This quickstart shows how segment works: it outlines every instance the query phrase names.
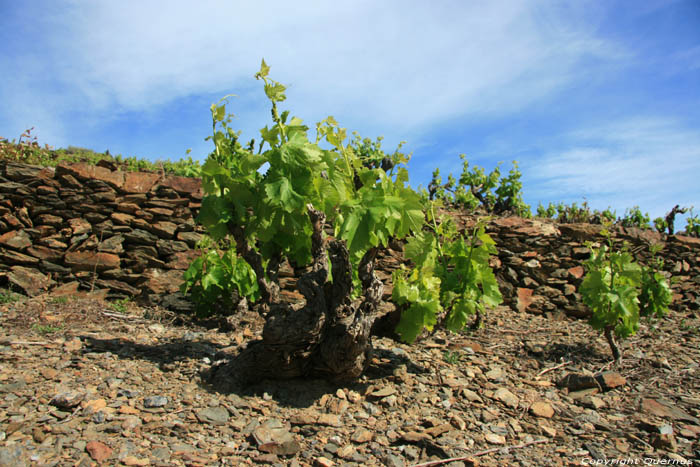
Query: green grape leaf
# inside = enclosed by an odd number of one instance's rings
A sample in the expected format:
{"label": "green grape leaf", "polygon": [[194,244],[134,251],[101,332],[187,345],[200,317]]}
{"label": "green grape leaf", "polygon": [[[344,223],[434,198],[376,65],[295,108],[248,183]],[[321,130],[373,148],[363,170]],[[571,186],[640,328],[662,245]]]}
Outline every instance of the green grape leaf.
{"label": "green grape leaf", "polygon": [[477,310],[477,306],[475,302],[471,300],[460,299],[455,302],[449,313],[446,323],[447,329],[453,332],[457,332],[463,329],[466,324],[469,317],[475,314]]}

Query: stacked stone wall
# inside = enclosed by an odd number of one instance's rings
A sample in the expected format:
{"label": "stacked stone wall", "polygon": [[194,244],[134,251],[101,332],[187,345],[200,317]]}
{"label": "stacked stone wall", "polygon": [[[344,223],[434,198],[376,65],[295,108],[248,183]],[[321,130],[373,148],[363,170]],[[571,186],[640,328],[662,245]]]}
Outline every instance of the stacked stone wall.
{"label": "stacked stone wall", "polygon": [[33,296],[60,285],[89,290],[106,290],[112,296],[138,296],[157,302],[177,293],[184,270],[196,256],[195,244],[201,236],[201,230],[194,222],[202,201],[201,180],[155,173],[125,172],[109,167],[84,164],[60,165],[53,169],[14,163],[1,163],[0,168],[0,278]]}
{"label": "stacked stone wall", "polygon": [[[198,254],[195,245],[203,232],[194,220],[200,208],[203,194],[200,179],[153,173],[123,172],[108,164],[94,166],[85,164],[59,165],[54,169],[0,161],[0,283],[20,289],[31,296],[59,287],[103,291],[114,297],[137,297],[150,303],[184,310],[189,306],[179,292],[183,272]],[[558,224],[545,220],[505,217],[493,219],[487,228],[497,243],[499,254],[493,263],[506,303],[516,311],[538,313],[560,313],[580,317],[588,314],[577,291],[584,274],[583,264],[590,254],[586,242],[601,242],[600,226],[584,224]],[[616,228],[613,233],[616,245],[627,241],[638,260],[647,262],[649,243],[663,243],[664,270],[674,275],[674,307],[700,310],[700,239],[678,235],[670,236],[646,230]],[[385,299],[391,295],[391,272],[402,262],[400,245],[394,245],[379,258],[379,276],[386,283]],[[299,298],[294,289],[295,282],[291,269],[286,267],[281,274],[286,298]],[[473,225],[474,218],[458,213],[451,213],[463,229]]]}

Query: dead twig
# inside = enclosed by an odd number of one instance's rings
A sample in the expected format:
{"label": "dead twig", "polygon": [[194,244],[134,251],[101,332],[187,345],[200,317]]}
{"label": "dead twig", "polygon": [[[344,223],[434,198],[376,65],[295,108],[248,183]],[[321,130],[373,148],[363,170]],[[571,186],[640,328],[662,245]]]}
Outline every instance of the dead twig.
{"label": "dead twig", "polygon": [[563,367],[567,365],[574,363],[571,360],[567,361],[549,368],[547,368],[543,370],[537,374],[537,378],[538,378],[547,373]]}
{"label": "dead twig", "polygon": [[494,448],[477,452],[471,455],[446,459],[413,465],[412,467],[430,467],[458,461],[465,461],[475,457],[479,457],[488,454],[496,452],[505,451],[524,448],[532,445],[545,443],[549,441],[548,439],[541,439],[517,445],[500,448]]}
{"label": "dead twig", "polygon": [[101,314],[107,317],[133,321],[136,322],[146,322],[140,318],[136,316],[112,312],[102,311]]}
{"label": "dead twig", "polygon": [[50,345],[50,343],[45,341],[0,341],[0,344],[5,345]]}

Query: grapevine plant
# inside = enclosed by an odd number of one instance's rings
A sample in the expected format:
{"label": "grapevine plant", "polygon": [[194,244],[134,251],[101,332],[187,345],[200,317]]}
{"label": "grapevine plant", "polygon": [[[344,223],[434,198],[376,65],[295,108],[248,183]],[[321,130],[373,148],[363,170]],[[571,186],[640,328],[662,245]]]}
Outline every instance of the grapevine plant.
{"label": "grapevine plant", "polygon": [[625,247],[617,251],[613,246],[610,233],[606,228],[601,231],[607,242],[597,249],[589,244],[592,253],[586,264],[587,273],[580,287],[583,301],[593,312],[589,322],[593,328],[603,332],[616,361],[621,360],[621,353],[615,338],[624,339],[635,334],[639,327],[639,318],[644,317],[648,319],[665,316],[672,297],[667,280],[661,272],[661,259],[656,256],[661,247],[657,245],[650,247],[653,258],[648,266],[641,266],[635,262],[631,254]]}
{"label": "grapevine plant", "polygon": [[[285,86],[269,78],[269,68],[264,61],[255,77],[262,82],[271,106],[272,124],[260,130],[260,143],[240,144],[240,133],[233,130],[225,99],[211,106],[214,150],[202,167],[204,197],[198,220],[206,229],[213,247],[187,271],[185,287],[205,308],[237,293],[254,301],[266,320],[261,339],[215,372],[224,379],[251,380],[263,378],[286,378],[312,374],[337,380],[356,378],[368,363],[371,326],[377,316],[383,286],[374,274],[375,257],[392,238],[401,239],[422,229],[425,219],[421,197],[408,185],[407,156],[398,150],[389,156],[381,150],[380,139],[373,141],[356,136],[348,142],[345,130],[331,117],[316,125],[316,138],[309,139],[307,125],[278,107],[285,99]],[[306,300],[293,304],[281,301],[278,270],[285,261],[300,274],[296,287]]]}
{"label": "grapevine plant", "polygon": [[413,342],[423,329],[432,330],[440,319],[447,329],[456,332],[464,328],[470,316],[477,316],[473,326],[479,326],[482,314],[487,307],[495,307],[503,301],[494,273],[489,264],[490,256],[496,253],[495,242],[485,231],[486,219],[480,219],[467,236],[458,232],[451,218],[435,219],[434,209],[431,203],[428,227],[409,238],[404,250],[404,256],[414,264],[411,269],[402,268],[393,273],[393,299],[396,304],[405,307],[396,331],[406,342]]}
{"label": "grapevine plant", "polygon": [[694,213],[692,206],[689,211],[690,211],[688,216],[686,219],[685,234],[689,236],[696,237],[696,238],[700,237],[700,215]]}
{"label": "grapevine plant", "polygon": [[[496,251],[492,240],[486,235],[482,221],[466,240],[448,221],[436,222],[432,213],[427,217],[422,197],[408,185],[407,156],[397,149],[392,155],[383,152],[380,138],[375,141],[354,136],[348,143],[346,132],[331,116],[316,125],[316,140],[309,140],[307,125],[277,106],[285,100],[285,86],[269,78],[269,68],[264,61],[257,75],[271,104],[272,125],[260,130],[261,142],[240,143],[240,133],[229,127],[233,117],[226,112],[226,98],[211,107],[214,150],[202,167],[204,197],[198,220],[207,229],[209,248],[186,272],[185,288],[199,304],[205,314],[215,304],[234,307],[230,297],[238,296],[254,301],[266,320],[261,340],[252,343],[233,360],[214,369],[213,378],[248,382],[264,378],[287,378],[313,375],[336,380],[353,379],[360,375],[368,363],[371,347],[370,330],[378,317],[383,285],[374,273],[375,260],[380,250],[394,240],[408,239],[407,256],[414,264],[413,273],[395,276],[395,297],[408,308],[398,328],[405,340],[412,341],[424,327],[431,328],[444,314],[447,328],[457,330],[464,326],[468,316],[502,300],[487,258]],[[281,301],[278,270],[285,261],[297,271],[297,288],[305,300],[291,304]]]}
{"label": "grapevine plant", "polygon": [[483,168],[478,166],[470,167],[469,163],[464,154],[459,155],[463,162],[462,173],[457,181],[450,173],[447,182],[443,184],[439,169],[435,170],[428,188],[430,200],[442,200],[471,211],[481,206],[488,212],[500,215],[508,212],[523,217],[531,217],[530,207],[523,202],[521,175],[517,161],[513,161],[513,166],[506,177],[501,177],[500,164],[487,175]]}

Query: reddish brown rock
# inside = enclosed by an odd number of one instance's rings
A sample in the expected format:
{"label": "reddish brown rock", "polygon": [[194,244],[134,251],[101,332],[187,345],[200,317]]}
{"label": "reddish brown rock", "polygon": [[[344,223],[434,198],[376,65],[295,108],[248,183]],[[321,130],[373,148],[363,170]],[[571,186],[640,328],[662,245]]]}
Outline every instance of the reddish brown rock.
{"label": "reddish brown rock", "polygon": [[177,225],[171,222],[165,221],[160,221],[151,225],[151,229],[150,230],[162,238],[171,239],[174,235],[177,230]]}
{"label": "reddish brown rock", "polygon": [[159,216],[168,217],[172,216],[174,211],[171,209],[159,207],[156,207],[152,208],[148,208],[146,211],[154,215]]}
{"label": "reddish brown rock", "polygon": [[28,296],[35,296],[48,290],[55,282],[49,277],[34,269],[21,266],[13,266],[7,274],[7,276],[10,282],[24,290]]}
{"label": "reddish brown rock", "polygon": [[177,239],[186,242],[188,245],[193,246],[202,238],[202,234],[194,232],[178,232]]}
{"label": "reddish brown rock", "polygon": [[41,214],[36,220],[36,224],[41,224],[48,225],[56,227],[61,227],[64,225],[64,221],[61,217],[49,214]]}
{"label": "reddish brown rock", "polygon": [[626,378],[620,374],[616,372],[608,371],[596,375],[596,379],[601,386],[603,390],[607,391],[626,384]]}
{"label": "reddish brown rock", "polygon": [[41,195],[48,195],[55,194],[59,191],[57,189],[49,186],[43,185],[37,187],[37,193]]}
{"label": "reddish brown rock", "polygon": [[39,245],[29,247],[26,251],[27,253],[39,259],[54,262],[61,260],[63,257],[63,252],[49,248]]}
{"label": "reddish brown rock", "polygon": [[563,235],[579,241],[586,241],[593,240],[595,236],[599,235],[603,228],[603,225],[597,225],[576,223],[574,224],[559,224],[559,229],[562,234]]}
{"label": "reddish brown rock", "polygon": [[502,229],[507,233],[511,232],[529,236],[554,236],[559,234],[559,232],[553,224],[531,219],[526,219],[512,216],[514,217],[495,218],[491,223]]}
{"label": "reddish brown rock", "polygon": [[68,246],[65,242],[61,241],[61,236],[49,236],[51,237],[46,237],[39,240],[39,243],[50,248],[58,250],[64,250],[68,248]]}
{"label": "reddish brown rock", "polygon": [[70,220],[69,218],[68,223],[72,229],[73,235],[80,235],[85,233],[89,233],[93,230],[91,224],[87,221],[81,218],[75,218]]}
{"label": "reddish brown rock", "polygon": [[575,266],[573,267],[568,269],[568,272],[573,278],[578,279],[582,278],[585,273],[584,267],[580,266]]}
{"label": "reddish brown rock", "polygon": [[51,295],[56,296],[71,296],[76,295],[80,284],[76,281],[72,281],[57,287],[51,291]]}
{"label": "reddish brown rock", "polygon": [[166,267],[170,269],[185,270],[189,267],[193,260],[200,256],[202,254],[196,250],[188,250],[181,252],[177,252],[173,254],[169,257],[169,261],[166,263]]}
{"label": "reddish brown rock", "polygon": [[120,203],[117,207],[118,211],[130,214],[135,214],[141,210],[139,209],[141,209],[139,205],[134,203]]}
{"label": "reddish brown rock", "polygon": [[111,214],[110,218],[118,225],[131,225],[135,218],[132,215],[123,213],[116,212]]}
{"label": "reddish brown rock", "polygon": [[180,270],[163,270],[155,268],[151,268],[144,271],[143,276],[146,280],[141,287],[151,293],[158,294],[178,292],[180,286],[183,282],[183,272]]}
{"label": "reddish brown rock", "polygon": [[525,288],[517,288],[517,303],[518,311],[522,313],[528,310],[528,308],[534,301],[532,296],[534,291],[533,289]]}
{"label": "reddish brown rock", "polygon": [[23,230],[14,230],[6,233],[0,236],[0,244],[4,246],[12,248],[18,250],[23,250],[29,247],[32,243],[31,239],[27,233]]}
{"label": "reddish brown rock", "polygon": [[106,460],[111,457],[112,453],[112,449],[104,443],[97,441],[89,441],[86,446],[86,450],[89,454],[92,459],[97,462],[102,462]]}
{"label": "reddish brown rock", "polygon": [[24,227],[25,227],[15,216],[9,213],[7,213],[2,216],[2,220],[12,229],[18,229]]}
{"label": "reddish brown rock", "polygon": [[547,418],[551,418],[554,414],[554,410],[550,404],[546,402],[536,402],[531,405],[529,409],[532,414],[538,417]]}
{"label": "reddish brown rock", "polygon": [[4,262],[7,264],[13,264],[35,265],[40,261],[37,258],[21,253],[12,250],[8,250],[0,249],[0,262]]}
{"label": "reddish brown rock", "polygon": [[176,176],[168,176],[159,184],[170,188],[180,193],[184,193],[193,194],[201,192],[202,183],[201,179]]}
{"label": "reddish brown rock", "polygon": [[700,249],[700,238],[692,237],[684,235],[677,235],[673,237],[673,241],[678,243],[684,246],[694,249]]}
{"label": "reddish brown rock", "polygon": [[684,411],[668,403],[663,403],[651,398],[644,398],[641,403],[641,411],[663,418],[666,418],[674,420],[682,420],[697,424],[700,424],[700,421],[696,418],[690,415]]}
{"label": "reddish brown rock", "polygon": [[150,191],[161,176],[157,174],[138,172],[127,172],[125,175],[123,190],[129,193],[146,193]]}
{"label": "reddish brown rock", "polygon": [[65,264],[69,266],[74,270],[83,270],[90,271],[94,270],[103,271],[105,270],[119,268],[121,260],[119,256],[110,253],[89,251],[75,252],[76,251],[66,253],[64,258]]}
{"label": "reddish brown rock", "polygon": [[59,164],[56,168],[56,175],[68,174],[80,180],[97,180],[102,181],[115,188],[122,189],[125,181],[125,176],[124,172],[118,171],[112,171],[106,168],[84,163],[76,163],[71,165],[65,164]]}

